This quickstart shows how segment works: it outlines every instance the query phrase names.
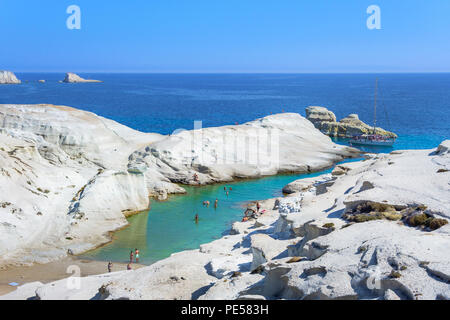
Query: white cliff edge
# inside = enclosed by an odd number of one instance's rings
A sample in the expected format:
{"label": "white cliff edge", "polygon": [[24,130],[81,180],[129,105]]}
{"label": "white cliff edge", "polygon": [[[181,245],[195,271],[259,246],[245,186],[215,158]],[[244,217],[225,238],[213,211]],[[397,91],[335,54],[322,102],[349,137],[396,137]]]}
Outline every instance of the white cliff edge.
{"label": "white cliff edge", "polygon": [[248,222],[235,222],[230,235],[207,244],[201,245],[199,249],[177,253],[148,267],[133,271],[81,278],[81,289],[67,289],[66,279],[45,285],[37,283],[19,287],[17,291],[0,299],[16,298],[62,299],[250,299],[254,300],[275,299],[420,299],[450,299],[450,253],[448,249],[450,242],[450,189],[448,184],[450,172],[450,141],[446,140],[436,150],[396,151],[390,154],[380,154],[364,161],[343,164],[333,172],[302,183],[298,182],[289,188],[292,193],[289,197],[268,200],[261,203],[266,212]]}
{"label": "white cliff edge", "polygon": [[62,82],[67,83],[98,83],[103,81],[97,80],[85,79],[74,73],[68,72],[70,73],[66,73],[65,78]]}
{"label": "white cliff edge", "polygon": [[[149,196],[165,200],[170,193],[185,193],[184,189],[176,183],[206,183],[273,174],[284,171],[311,171],[330,166],[335,162],[358,153],[355,149],[337,145],[313,127],[311,123],[299,115],[287,114],[270,116],[243,125],[184,132],[171,136],[139,132],[91,113],[64,106],[44,105],[0,105],[0,265],[23,263],[47,262],[61,258],[69,254],[77,254],[93,248],[110,240],[109,232],[119,229],[127,224],[125,216],[149,208]],[[234,146],[236,140],[250,139],[256,131],[267,137],[271,131],[279,134],[279,155],[263,165],[257,161],[247,165],[236,153]],[[255,150],[256,159],[268,157],[268,151],[263,148]],[[231,138],[228,142],[218,138],[225,132],[230,133]],[[216,161],[224,154],[231,157],[229,161]],[[203,144],[203,151],[195,147]]]}

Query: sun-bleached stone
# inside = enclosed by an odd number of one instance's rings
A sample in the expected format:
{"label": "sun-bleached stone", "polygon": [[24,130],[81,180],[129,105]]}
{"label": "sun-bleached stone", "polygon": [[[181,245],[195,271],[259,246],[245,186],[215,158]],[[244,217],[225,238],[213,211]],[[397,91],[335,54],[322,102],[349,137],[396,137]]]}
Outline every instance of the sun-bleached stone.
{"label": "sun-bleached stone", "polygon": [[74,73],[68,72],[70,73],[66,73],[64,80],[61,82],[68,83],[96,83],[103,82],[98,80],[85,79]]}
{"label": "sun-bleached stone", "polygon": [[17,79],[16,75],[10,71],[4,71],[0,70],[0,84],[19,84],[22,82],[18,79]]}
{"label": "sun-bleached stone", "polygon": [[[307,119],[313,123],[315,127],[325,134],[333,137],[350,138],[356,135],[369,134],[374,134],[374,128],[360,120],[358,114],[351,114],[339,121],[336,120],[334,113],[323,107],[308,107],[306,110]],[[396,134],[377,127],[375,130],[375,134],[391,137],[397,137]]]}
{"label": "sun-bleached stone", "polygon": [[[449,153],[439,153],[435,150],[405,151],[388,155],[380,154],[369,160],[348,164],[351,169],[344,175],[339,175],[324,193],[315,194],[310,191],[299,191],[293,195],[304,197],[299,211],[281,214],[273,202],[262,202],[266,211],[260,218],[278,213],[278,221],[257,227],[252,223],[242,224],[247,230],[234,235],[230,235],[201,246],[199,250],[194,250],[178,253],[151,266],[128,273],[114,275],[111,279],[85,281],[85,298],[91,298],[97,292],[96,297],[104,299],[270,299],[411,299],[448,299],[450,290],[448,282],[450,278],[450,256],[447,249],[450,242],[450,224],[433,231],[428,231],[385,219],[349,224],[341,217],[356,196],[362,201],[380,201],[379,196],[391,193],[397,198],[396,204],[405,206],[421,204],[446,217],[449,206],[446,201],[449,197],[448,181],[438,178],[437,168],[448,165],[450,161]],[[43,299],[58,295],[68,299],[83,296],[55,283],[42,285],[36,289]],[[14,297],[26,297],[27,291],[19,288]],[[317,177],[316,185],[322,183],[329,174]],[[388,197],[387,204],[395,200]],[[438,206],[434,199],[441,199]]]}
{"label": "sun-bleached stone", "polygon": [[[364,161],[345,163],[345,174],[335,175],[327,174],[314,178],[306,188],[299,188],[289,197],[260,202],[264,212],[247,222],[236,222],[232,234],[203,245],[197,250],[183,251],[140,270],[82,278],[82,289],[75,291],[67,287],[64,281],[20,287],[14,293],[15,298],[32,298],[30,288],[35,289],[35,296],[44,299],[321,299],[449,299],[450,255],[447,249],[450,242],[450,223],[435,230],[412,227],[401,220],[394,221],[386,218],[358,223],[346,220],[345,213],[356,205],[371,203],[401,209],[420,207],[430,216],[450,221],[450,193],[447,170],[450,164],[447,142],[443,143],[435,150],[413,150],[374,155]],[[126,128],[105,120],[104,137],[111,128],[125,141],[125,146],[111,138],[105,138],[103,147],[84,146],[84,137],[90,133],[85,127],[81,136],[61,127],[45,129],[31,121],[12,121],[13,111],[8,111],[6,124],[0,136],[4,150],[0,150],[2,193],[11,197],[0,202],[0,242],[0,247],[12,243],[24,248],[31,244],[19,242],[26,232],[31,241],[38,243],[43,240],[58,243],[57,247],[49,246],[38,255],[43,259],[65,254],[64,249],[83,250],[89,230],[91,237],[89,243],[97,241],[85,217],[99,225],[104,217],[118,224],[124,220],[125,199],[130,198],[132,203],[139,203],[148,188],[146,172],[157,172],[169,180],[164,183],[174,183],[171,169],[157,170],[147,158],[151,155],[172,165],[178,163],[162,150],[169,151],[167,137],[133,134]],[[101,209],[114,200],[110,194],[95,205],[93,195],[102,194],[107,190],[114,190],[119,208],[112,216],[102,216]],[[201,182],[207,183],[215,167],[185,165],[173,168],[196,171]],[[103,156],[102,150],[110,153],[119,146],[128,152],[113,160]],[[287,210],[283,200],[296,202],[294,210]],[[143,159],[144,166],[129,167],[139,158]],[[175,139],[172,150],[184,150]],[[54,181],[68,181],[63,189]],[[69,139],[62,138],[55,132],[65,132]],[[208,150],[216,150],[216,142],[212,141]],[[33,112],[31,107],[22,106],[25,113]],[[92,115],[82,114],[96,124]],[[46,199],[51,199],[53,208],[46,204]],[[83,157],[74,157],[81,149]],[[278,123],[276,117],[267,122]],[[2,259],[10,254],[3,251]],[[50,210],[61,211],[59,215]]]}

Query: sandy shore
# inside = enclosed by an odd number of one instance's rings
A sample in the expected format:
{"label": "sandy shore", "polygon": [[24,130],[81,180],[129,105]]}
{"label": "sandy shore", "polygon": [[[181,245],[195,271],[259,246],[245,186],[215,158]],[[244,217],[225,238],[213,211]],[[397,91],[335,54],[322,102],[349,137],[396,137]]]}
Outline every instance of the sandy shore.
{"label": "sandy shore", "polygon": [[[17,287],[9,285],[9,283],[15,282],[21,285],[32,282],[38,281],[44,283],[48,283],[69,277],[71,274],[66,272],[68,267],[72,265],[78,265],[81,271],[81,276],[87,276],[107,273],[107,262],[81,259],[70,257],[64,259],[46,264],[36,264],[31,266],[11,267],[7,267],[3,270],[0,270],[0,296],[15,291]],[[113,263],[112,272],[126,270],[128,264],[122,263]],[[133,263],[131,268],[134,270],[144,267],[144,265]]]}

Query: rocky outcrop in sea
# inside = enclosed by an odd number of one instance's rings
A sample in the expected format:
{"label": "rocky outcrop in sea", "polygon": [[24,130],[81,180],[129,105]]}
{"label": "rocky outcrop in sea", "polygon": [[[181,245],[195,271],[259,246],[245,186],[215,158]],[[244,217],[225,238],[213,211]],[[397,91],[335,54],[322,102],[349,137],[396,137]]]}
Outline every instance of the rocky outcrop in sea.
{"label": "rocky outcrop in sea", "polygon": [[408,300],[450,299],[450,205],[450,192],[448,185],[450,170],[449,141],[444,141],[437,149],[401,151],[375,155],[363,161],[342,164],[334,173],[291,184],[289,196],[259,202],[265,211],[248,221],[234,223],[229,234],[213,242],[201,245],[199,249],[177,253],[150,266],[136,270],[81,278],[81,289],[68,289],[66,279],[47,284],[31,283],[0,299],[93,299],[221,299],[240,300],[293,299],[340,299]]}
{"label": "rocky outcrop in sea", "polygon": [[68,72],[70,73],[66,73],[65,78],[62,82],[67,83],[98,83],[103,81],[98,80],[84,79],[78,75],[74,73]]}
{"label": "rocky outcrop in sea", "polygon": [[179,184],[203,184],[275,174],[279,172],[309,172],[332,166],[335,162],[360,154],[356,149],[334,144],[331,139],[318,131],[309,121],[297,114],[273,115],[241,125],[185,131],[169,136],[139,132],[89,112],[68,107],[42,104],[38,105],[0,105],[0,265],[19,263],[48,262],[72,254],[84,252],[110,240],[110,232],[127,225],[126,216],[148,208],[150,203],[149,196],[164,200],[168,194],[186,192]]}
{"label": "rocky outcrop in sea", "polygon": [[21,82],[16,76],[13,72],[9,71],[1,71],[0,69],[0,84],[20,84]]}
{"label": "rocky outcrop in sea", "polygon": [[[339,121],[337,121],[334,113],[326,108],[317,106],[311,106],[306,109],[306,117],[313,123],[315,127],[325,134],[332,137],[350,138],[356,135],[369,134],[373,134],[374,132],[373,127],[360,120],[358,114],[351,114]],[[375,134],[390,137],[398,137],[395,133],[387,131],[378,127],[375,130]]]}

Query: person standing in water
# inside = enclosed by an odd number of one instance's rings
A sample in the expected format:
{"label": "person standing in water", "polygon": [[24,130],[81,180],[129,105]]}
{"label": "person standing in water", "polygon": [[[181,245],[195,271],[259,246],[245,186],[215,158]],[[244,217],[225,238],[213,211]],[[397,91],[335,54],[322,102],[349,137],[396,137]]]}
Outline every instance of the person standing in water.
{"label": "person standing in water", "polygon": [[218,205],[218,199],[216,198],[214,205],[215,209],[217,209]]}
{"label": "person standing in water", "polygon": [[106,268],[108,268],[108,272],[111,273],[112,271],[112,265],[113,265],[111,261],[108,263],[108,267]]}
{"label": "person standing in water", "polygon": [[226,191],[226,195],[228,198],[229,195],[229,191]]}
{"label": "person standing in water", "polygon": [[135,259],[136,263],[139,263],[139,251],[136,247],[135,249]]}
{"label": "person standing in water", "polygon": [[130,254],[130,263],[134,262],[133,261],[133,252],[131,249]]}
{"label": "person standing in water", "polygon": [[199,217],[197,213],[195,216],[195,222],[197,225],[199,221]]}

